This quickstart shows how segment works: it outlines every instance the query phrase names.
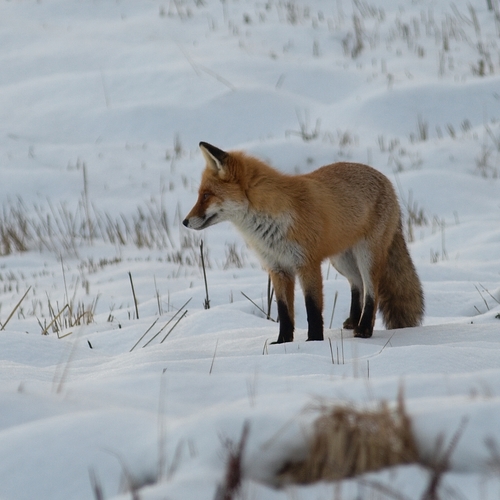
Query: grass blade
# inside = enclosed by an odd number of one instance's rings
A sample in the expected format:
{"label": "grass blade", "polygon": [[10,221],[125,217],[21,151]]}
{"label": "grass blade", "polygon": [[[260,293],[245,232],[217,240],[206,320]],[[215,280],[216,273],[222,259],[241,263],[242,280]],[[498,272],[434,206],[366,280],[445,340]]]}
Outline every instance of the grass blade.
{"label": "grass blade", "polygon": [[132,352],[135,348],[142,340],[146,335],[154,326],[158,321],[159,319],[158,317],[151,325],[134,345],[130,350],[129,352]]}
{"label": "grass blade", "polygon": [[[266,317],[267,319],[268,314],[258,305],[247,295],[244,292],[240,291],[241,294],[248,300],[258,309],[263,313]],[[274,322],[276,321],[271,317],[268,318],[268,319]]]}
{"label": "grass blade", "polygon": [[169,320],[146,344],[142,347],[146,347],[148,345],[163,331],[176,317],[189,303],[192,299],[192,296],[191,298],[187,300]]}
{"label": "grass blade", "polygon": [[217,339],[211,364],[209,372],[209,374],[211,374],[213,369],[215,359],[217,350],[218,344],[219,339]]}
{"label": "grass blade", "polygon": [[[47,335],[47,333],[49,329],[59,318],[65,310],[69,307],[67,303],[60,311],[52,320],[42,333],[42,335]],[[60,337],[59,336],[59,332],[58,334],[58,338],[62,338]]]}
{"label": "grass blade", "polygon": [[27,295],[31,289],[32,287],[30,286],[19,301],[18,302],[11,312],[4,324],[2,326],[0,330],[2,330],[3,331],[8,323]]}
{"label": "grass blade", "polygon": [[205,286],[206,296],[204,303],[204,308],[209,310],[210,306],[210,302],[209,297],[207,280],[206,273],[204,257],[203,250],[203,241],[201,241],[200,244],[200,254],[203,273]]}
{"label": "grass blade", "polygon": [[133,282],[131,272],[128,272],[132,291],[133,295],[134,302],[136,314],[136,319],[139,319],[138,306],[138,304],[136,296]]}
{"label": "grass blade", "polygon": [[[167,333],[160,343],[163,343],[170,334],[175,328],[180,321],[186,316],[188,311],[186,309],[183,314],[181,316]],[[159,333],[163,330],[162,328]]]}

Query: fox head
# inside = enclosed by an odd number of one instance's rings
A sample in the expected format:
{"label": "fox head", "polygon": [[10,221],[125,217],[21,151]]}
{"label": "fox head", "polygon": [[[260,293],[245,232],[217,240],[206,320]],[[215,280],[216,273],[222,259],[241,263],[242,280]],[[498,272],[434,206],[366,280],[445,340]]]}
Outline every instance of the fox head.
{"label": "fox head", "polygon": [[200,230],[220,222],[228,220],[233,220],[248,207],[248,200],[245,194],[245,190],[241,180],[241,172],[244,168],[240,158],[241,153],[229,153],[207,143],[201,141],[199,145],[206,162],[206,167],[203,173],[196,203],[183,221],[183,225],[192,229]]}

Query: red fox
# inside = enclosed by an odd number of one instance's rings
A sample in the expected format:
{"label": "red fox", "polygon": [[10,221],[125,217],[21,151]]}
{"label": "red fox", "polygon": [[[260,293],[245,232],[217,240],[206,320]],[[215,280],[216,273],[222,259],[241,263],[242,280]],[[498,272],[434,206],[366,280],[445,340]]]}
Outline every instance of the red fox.
{"label": "red fox", "polygon": [[196,203],[183,222],[186,227],[201,230],[222,221],[231,221],[242,234],[249,246],[254,249],[270,276],[275,290],[280,325],[277,343],[294,341],[294,287],[297,274],[304,294],[308,325],[308,340],[323,340],[323,298],[321,264],[326,258],[349,281],[351,289],[350,314],[342,327],[354,330],[354,336],[368,338],[372,336],[377,308],[381,311],[385,325],[390,329],[416,326],[421,323],[424,311],[424,299],[421,284],[404,240],[400,208],[394,188],[388,178],[373,168],[362,164],[341,162],[325,166],[305,175],[288,175],[281,173],[258,159],[237,151],[226,152],[202,141],[200,147],[206,162]]}

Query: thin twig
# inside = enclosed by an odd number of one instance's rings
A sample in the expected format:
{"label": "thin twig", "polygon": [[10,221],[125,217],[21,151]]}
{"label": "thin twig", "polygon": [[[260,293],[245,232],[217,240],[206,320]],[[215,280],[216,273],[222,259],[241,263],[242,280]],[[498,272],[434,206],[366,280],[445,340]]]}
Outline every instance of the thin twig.
{"label": "thin twig", "polygon": [[64,266],[64,262],[62,257],[62,255],[60,259],[61,261],[61,266],[63,278],[64,288],[65,289],[66,301],[67,302],[69,306],[69,316],[71,319],[72,315],[72,308],[69,304],[70,304],[66,278]]}
{"label": "thin twig", "polygon": [[245,421],[239,443],[237,447],[229,440],[226,445],[229,450],[229,454],[226,465],[226,475],[222,484],[219,484],[216,490],[214,500],[233,500],[239,492],[243,477],[242,462],[250,427],[248,421]]}
{"label": "thin twig", "polygon": [[200,252],[202,268],[203,272],[206,295],[206,297],[204,302],[204,306],[205,310],[210,308],[210,304],[206,274],[206,273],[203,250],[203,239],[200,243]]}
{"label": "thin twig", "polygon": [[490,310],[489,306],[488,306],[487,302],[481,293],[479,289],[475,284],[474,286],[478,292],[482,299],[488,311]]}
{"label": "thin twig", "polygon": [[102,485],[97,476],[94,469],[93,468],[89,468],[89,475],[92,488],[94,495],[95,500],[104,500],[104,497]]}
{"label": "thin twig", "polygon": [[341,329],[341,341],[342,359],[342,364],[345,364],[344,351],[344,344],[343,333],[343,329]]}
{"label": "thin twig", "polygon": [[329,342],[329,345],[331,354],[332,364],[336,364],[334,362],[334,358],[332,345],[331,338],[328,338]]}
{"label": "thin twig", "polygon": [[201,77],[201,73],[202,71],[209,75],[213,77],[221,83],[226,86],[233,91],[237,88],[230,82],[217,73],[210,69],[202,65],[195,63],[189,55],[183,48],[183,47],[178,44],[178,47],[197,75],[199,77]]}
{"label": "thin twig", "polygon": [[209,372],[209,374],[211,374],[213,369],[215,359],[217,350],[218,344],[219,339],[217,339],[211,364]]}
{"label": "thin twig", "polygon": [[157,285],[156,281],[156,277],[154,275],[154,281],[156,296],[157,299],[158,313],[160,317],[163,313],[163,309],[161,305],[161,300],[159,291]]}
{"label": "thin twig", "polygon": [[140,500],[140,496],[138,492],[138,488],[135,483],[134,478],[126,464],[125,461],[121,455],[113,450],[105,449],[108,453],[115,457],[119,462],[122,468],[122,476],[125,481],[128,488],[128,492],[131,494],[132,500]]}
{"label": "thin twig", "polygon": [[386,347],[389,344],[396,332],[396,330],[395,330],[387,341],[377,354],[377,355],[381,353]]}
{"label": "thin twig", "polygon": [[148,345],[168,326],[185,307],[192,299],[192,296],[191,298],[187,300],[169,320],[146,344],[142,347],[146,347]]}
{"label": "thin twig", "polygon": [[142,340],[146,335],[154,326],[158,321],[159,319],[158,317],[151,325],[134,345],[130,350],[129,352],[132,352],[134,349]]}
{"label": "thin twig", "polygon": [[[248,300],[267,317],[267,313],[258,305],[247,295],[244,292],[240,291],[241,294]],[[273,322],[277,322],[271,317],[267,318]]]}
{"label": "thin twig", "polygon": [[[469,419],[467,417],[463,417],[459,427],[452,437],[450,442],[442,457],[438,458],[436,463],[431,464],[432,473],[427,487],[420,500],[439,500],[438,489],[444,474],[449,468],[450,459],[464,431]],[[442,438],[438,440],[437,448],[435,454],[437,457],[440,451],[439,449],[442,445],[443,441]]]}
{"label": "thin twig", "polygon": [[171,328],[167,333],[160,343],[163,343],[170,334],[175,328],[180,321],[185,317],[188,311],[186,310]]}
{"label": "thin twig", "polygon": [[500,304],[500,301],[494,296],[490,293],[488,289],[486,289],[480,282],[479,284],[483,289],[496,303]]}
{"label": "thin twig", "polygon": [[332,328],[332,324],[335,310],[338,297],[338,291],[335,292],[333,307],[329,326],[329,330],[330,329]]}
{"label": "thin twig", "polygon": [[9,322],[12,317],[31,289],[32,287],[30,286],[19,301],[18,302],[11,312],[7,319],[0,329],[0,330],[4,330],[6,326]]}
{"label": "thin twig", "polygon": [[131,272],[128,272],[133,296],[135,307],[136,315],[136,319],[139,319],[138,306],[138,304],[135,292],[133,281],[132,277]]}
{"label": "thin twig", "polygon": [[174,455],[168,468],[166,479],[170,480],[178,469],[181,462],[183,449],[185,444],[184,440],[182,440],[177,443],[174,453]]}
{"label": "thin twig", "polygon": [[271,310],[273,297],[274,293],[274,289],[272,286],[272,284],[270,276],[268,274],[267,300],[268,298],[267,309],[267,313],[266,317],[268,320],[272,319],[271,316]]}
{"label": "thin twig", "polygon": [[[46,335],[49,329],[57,320],[62,314],[65,310],[65,309],[69,307],[67,303],[61,310],[52,320],[42,333],[42,335]],[[60,335],[59,334],[57,331],[58,337],[58,338],[62,338],[58,336]]]}
{"label": "thin twig", "polygon": [[267,347],[268,343],[268,339],[266,339],[265,342],[263,349],[263,350],[262,354],[265,355],[263,354],[268,354],[268,349]]}

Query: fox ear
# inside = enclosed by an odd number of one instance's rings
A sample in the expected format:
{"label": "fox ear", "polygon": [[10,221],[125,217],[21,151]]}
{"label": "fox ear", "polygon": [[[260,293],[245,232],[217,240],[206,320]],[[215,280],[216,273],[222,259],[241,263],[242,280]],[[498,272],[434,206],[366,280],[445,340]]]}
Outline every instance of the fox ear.
{"label": "fox ear", "polygon": [[216,173],[222,176],[226,173],[226,167],[225,165],[228,153],[208,143],[204,142],[200,142],[199,146],[207,163],[207,166],[212,169]]}

